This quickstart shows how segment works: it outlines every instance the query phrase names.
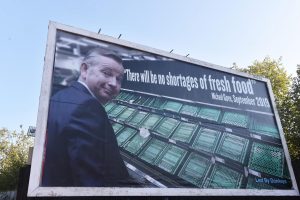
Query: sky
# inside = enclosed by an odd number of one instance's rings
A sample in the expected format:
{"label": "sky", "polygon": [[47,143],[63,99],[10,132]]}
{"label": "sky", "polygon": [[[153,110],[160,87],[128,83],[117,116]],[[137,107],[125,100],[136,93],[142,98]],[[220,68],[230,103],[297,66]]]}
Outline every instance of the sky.
{"label": "sky", "polygon": [[234,62],[241,67],[247,67],[257,60],[261,61],[267,56],[277,60],[281,57],[283,65],[289,74],[295,75],[297,66],[300,62],[300,0],[253,0],[249,1],[229,0],[187,0],[183,1],[175,0],[153,0],[149,1],[135,0],[122,1],[118,0],[86,0],[82,1],[66,0],[53,0],[49,1],[41,0],[0,0],[0,46],[1,58],[0,71],[1,75],[0,82],[0,128],[21,131],[20,124],[25,132],[29,126],[36,126],[40,93],[49,20],[97,33],[101,27],[101,34],[117,37],[122,34],[121,39],[170,52],[173,48],[173,53],[181,55],[189,55],[189,57],[230,68]]}

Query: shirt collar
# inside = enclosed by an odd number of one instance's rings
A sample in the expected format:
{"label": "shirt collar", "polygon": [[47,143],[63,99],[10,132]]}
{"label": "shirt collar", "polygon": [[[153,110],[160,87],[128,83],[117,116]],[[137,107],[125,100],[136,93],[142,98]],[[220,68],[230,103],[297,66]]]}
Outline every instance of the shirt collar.
{"label": "shirt collar", "polygon": [[89,92],[92,96],[98,100],[91,90],[89,88],[85,83],[79,80],[77,81],[84,86]]}

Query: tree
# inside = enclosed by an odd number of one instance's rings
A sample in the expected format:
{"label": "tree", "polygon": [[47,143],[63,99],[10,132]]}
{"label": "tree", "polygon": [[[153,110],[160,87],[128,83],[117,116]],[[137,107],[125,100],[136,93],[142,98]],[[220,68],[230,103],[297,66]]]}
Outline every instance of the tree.
{"label": "tree", "polygon": [[292,159],[299,159],[300,155],[300,64],[299,66],[298,64],[296,74],[297,72],[297,76],[293,78],[292,86],[290,91],[282,107],[280,112],[282,115],[282,122],[287,141]]}
{"label": "tree", "polygon": [[289,89],[291,85],[291,76],[287,74],[287,73],[281,62],[281,57],[277,60],[271,59],[269,56],[265,57],[263,61],[261,61],[255,60],[254,63],[246,68],[239,68],[234,62],[233,67],[234,69],[245,72],[250,74],[255,75],[261,76],[269,79],[271,83],[277,106],[279,105],[279,106],[284,102],[286,97],[289,92]]}
{"label": "tree", "polygon": [[26,165],[28,154],[29,147],[33,145],[33,139],[26,135],[23,130],[19,134],[15,131],[9,131],[3,127],[0,131],[0,191],[4,191],[16,189],[18,181],[18,175],[20,167]]}
{"label": "tree", "polygon": [[276,105],[281,121],[283,130],[285,134],[286,139],[290,154],[293,159],[298,159],[300,155],[300,135],[299,137],[300,129],[300,67],[298,64],[297,77],[293,79],[288,75],[281,62],[281,57],[277,60],[271,59],[270,57],[266,57],[263,61],[256,61],[251,65],[245,68],[240,68],[233,62],[233,69],[245,72],[250,74],[264,77],[270,80],[275,99]]}

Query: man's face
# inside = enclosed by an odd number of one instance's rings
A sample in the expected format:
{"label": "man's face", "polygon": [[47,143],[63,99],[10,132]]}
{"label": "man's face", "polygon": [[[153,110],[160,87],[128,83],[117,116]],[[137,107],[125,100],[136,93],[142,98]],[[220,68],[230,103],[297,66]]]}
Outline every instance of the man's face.
{"label": "man's face", "polygon": [[121,87],[122,77],[123,79],[124,70],[123,66],[111,58],[102,56],[96,56],[95,59],[97,64],[93,65],[94,66],[84,64],[81,68],[81,75],[85,83],[100,102],[104,104],[111,100],[118,95]]}

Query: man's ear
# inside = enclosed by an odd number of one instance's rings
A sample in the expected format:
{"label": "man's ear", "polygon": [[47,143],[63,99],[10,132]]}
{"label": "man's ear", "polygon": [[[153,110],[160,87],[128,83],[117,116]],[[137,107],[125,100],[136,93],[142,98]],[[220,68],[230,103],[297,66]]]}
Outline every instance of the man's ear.
{"label": "man's ear", "polygon": [[86,63],[82,63],[80,67],[80,75],[81,79],[85,80],[87,75],[88,65]]}

